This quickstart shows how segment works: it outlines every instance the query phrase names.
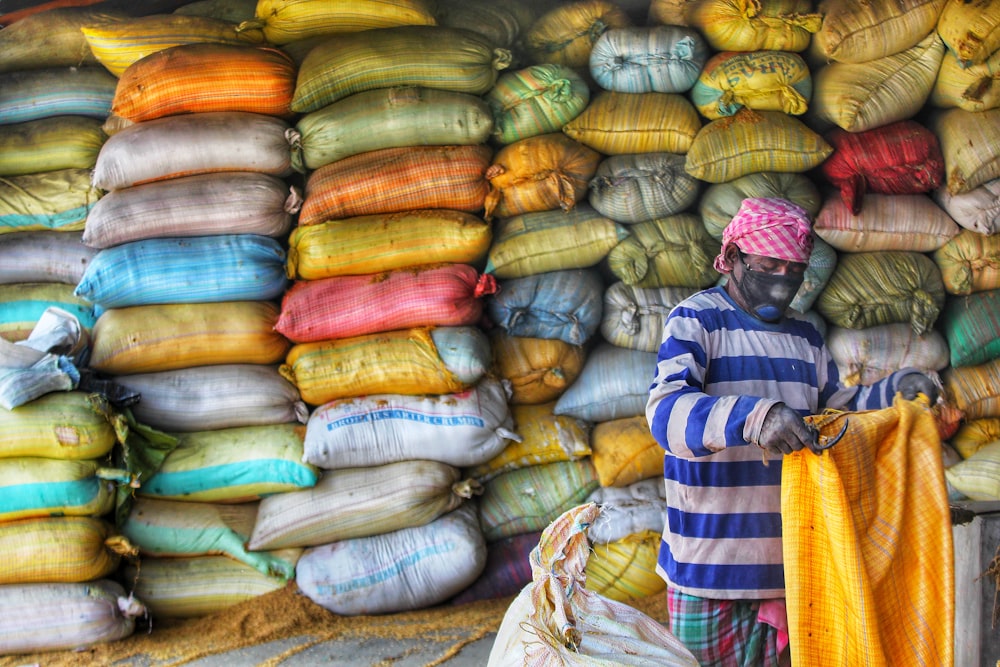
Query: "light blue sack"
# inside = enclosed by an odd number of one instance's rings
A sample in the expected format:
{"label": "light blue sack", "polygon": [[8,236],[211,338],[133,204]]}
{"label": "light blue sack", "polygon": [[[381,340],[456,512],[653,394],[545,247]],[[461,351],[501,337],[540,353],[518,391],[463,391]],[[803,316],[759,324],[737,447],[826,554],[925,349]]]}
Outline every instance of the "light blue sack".
{"label": "light blue sack", "polygon": [[596,269],[574,269],[542,273],[500,281],[500,290],[486,301],[487,313],[492,321],[506,330],[512,336],[561,340],[572,345],[584,345],[600,326],[603,309],[604,283]]}

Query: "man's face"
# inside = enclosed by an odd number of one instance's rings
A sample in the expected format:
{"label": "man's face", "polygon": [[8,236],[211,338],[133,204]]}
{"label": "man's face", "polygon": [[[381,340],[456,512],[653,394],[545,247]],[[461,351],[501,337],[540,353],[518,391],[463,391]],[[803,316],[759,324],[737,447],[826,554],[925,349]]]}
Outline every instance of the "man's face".
{"label": "man's face", "polygon": [[739,305],[759,319],[769,322],[775,322],[781,319],[804,281],[807,263],[789,261],[740,251],[736,246],[732,244],[726,248],[725,258],[732,268],[732,273],[727,284],[727,290],[730,295]]}

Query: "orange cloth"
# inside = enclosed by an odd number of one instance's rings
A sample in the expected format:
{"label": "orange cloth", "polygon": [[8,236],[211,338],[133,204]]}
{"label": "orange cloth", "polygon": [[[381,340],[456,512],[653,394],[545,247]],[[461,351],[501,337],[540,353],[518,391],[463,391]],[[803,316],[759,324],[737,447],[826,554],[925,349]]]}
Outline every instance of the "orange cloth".
{"label": "orange cloth", "polygon": [[926,401],[906,401],[898,394],[893,407],[881,410],[810,417],[825,436],[837,433],[847,419],[850,425],[841,442],[819,456],[805,450],[786,456],[783,463],[782,508],[789,633],[793,666],[856,667],[902,665],[952,665],[954,656],[954,554],[939,435]]}

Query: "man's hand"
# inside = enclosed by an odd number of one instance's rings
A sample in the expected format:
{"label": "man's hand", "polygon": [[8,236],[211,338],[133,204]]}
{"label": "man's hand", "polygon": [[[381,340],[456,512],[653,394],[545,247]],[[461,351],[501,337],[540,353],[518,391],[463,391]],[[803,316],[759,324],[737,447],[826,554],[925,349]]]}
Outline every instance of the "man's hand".
{"label": "man's hand", "polygon": [[764,419],[758,444],[762,448],[770,452],[784,455],[805,448],[815,452],[820,451],[818,440],[818,430],[809,427],[798,413],[783,403],[778,403],[770,409]]}
{"label": "man's hand", "polygon": [[933,380],[925,374],[917,372],[913,372],[902,377],[898,382],[897,387],[897,391],[901,393],[906,400],[914,400],[921,393],[926,394],[932,406],[937,401],[938,395],[938,390],[937,386]]}

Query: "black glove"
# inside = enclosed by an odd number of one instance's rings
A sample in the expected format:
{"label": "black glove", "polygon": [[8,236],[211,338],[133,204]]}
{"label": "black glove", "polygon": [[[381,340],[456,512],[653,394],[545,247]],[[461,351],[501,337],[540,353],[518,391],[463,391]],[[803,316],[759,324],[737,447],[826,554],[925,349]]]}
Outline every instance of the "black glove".
{"label": "black glove", "polygon": [[770,409],[764,419],[759,440],[756,444],[769,452],[775,453],[786,454],[806,448],[816,452],[820,451],[818,441],[818,431],[808,426],[798,413],[783,403],[777,403]]}
{"label": "black glove", "polygon": [[932,405],[937,401],[938,395],[938,388],[934,381],[928,376],[918,372],[914,372],[906,375],[899,379],[897,386],[897,391],[902,394],[904,399],[909,400],[914,400],[920,392],[925,394]]}

